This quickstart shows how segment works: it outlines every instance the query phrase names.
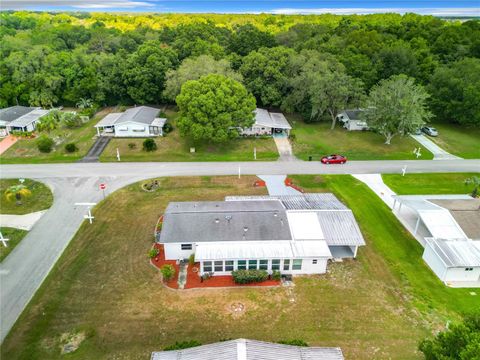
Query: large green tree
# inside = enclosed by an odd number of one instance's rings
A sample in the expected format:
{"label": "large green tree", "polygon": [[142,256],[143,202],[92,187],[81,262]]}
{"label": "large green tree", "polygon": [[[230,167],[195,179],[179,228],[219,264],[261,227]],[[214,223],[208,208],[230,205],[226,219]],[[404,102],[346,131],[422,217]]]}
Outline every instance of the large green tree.
{"label": "large green tree", "polygon": [[216,74],[211,74],[202,77],[198,80],[187,81],[182,87],[181,92],[176,99],[181,115],[177,123],[181,135],[191,138],[194,142],[207,141],[218,143],[225,142],[237,136],[238,132],[234,129],[241,127],[250,127],[253,123],[255,106],[255,99],[241,83],[225,76]]}
{"label": "large green tree", "polygon": [[168,71],[166,77],[166,85],[163,93],[166,99],[173,101],[180,92],[182,85],[187,81],[192,80],[196,80],[205,75],[212,74],[218,74],[226,76],[238,81],[242,81],[242,76],[238,73],[232,70],[230,63],[227,59],[215,60],[211,55],[202,55],[196,58],[188,58],[184,60],[178,69],[174,70],[173,69]]}
{"label": "large green tree", "polygon": [[448,121],[464,125],[480,126],[480,59],[468,58],[451,64],[442,66],[437,69],[431,79],[431,83],[428,90],[432,93],[431,105],[433,110],[439,119]]}
{"label": "large green tree", "polygon": [[426,103],[429,96],[423,86],[415,84],[414,79],[404,75],[395,75],[387,79],[382,81],[377,85],[373,87],[368,97],[367,106],[363,114],[370,128],[376,131],[385,137],[385,144],[390,144],[393,137],[397,135],[405,136],[412,133],[427,122],[433,116],[428,109]]}

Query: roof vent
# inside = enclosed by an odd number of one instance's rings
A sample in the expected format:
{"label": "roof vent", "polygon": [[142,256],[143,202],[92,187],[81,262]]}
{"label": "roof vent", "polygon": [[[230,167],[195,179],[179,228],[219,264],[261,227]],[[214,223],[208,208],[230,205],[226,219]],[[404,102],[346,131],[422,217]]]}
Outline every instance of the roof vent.
{"label": "roof vent", "polygon": [[246,232],[248,231],[248,227],[244,227],[243,231],[244,229],[244,232]]}
{"label": "roof vent", "polygon": [[275,211],[274,213],[274,217],[278,217],[278,211]]}
{"label": "roof vent", "polygon": [[220,222],[219,218],[216,218],[215,220],[215,224],[216,222],[217,224]]}

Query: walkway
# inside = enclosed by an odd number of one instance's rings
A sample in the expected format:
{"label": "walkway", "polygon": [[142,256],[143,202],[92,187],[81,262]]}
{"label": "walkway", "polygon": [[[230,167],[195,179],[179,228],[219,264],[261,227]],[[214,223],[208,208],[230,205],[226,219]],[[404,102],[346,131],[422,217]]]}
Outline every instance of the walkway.
{"label": "walkway", "polygon": [[18,141],[17,137],[10,135],[9,135],[3,139],[0,143],[0,155],[4,153],[7,150],[14,144]]}
{"label": "walkway", "polygon": [[293,154],[293,153],[290,141],[289,141],[288,137],[284,137],[274,136],[273,138],[280,156],[279,159],[281,161],[298,161],[298,160]]}
{"label": "walkway", "polygon": [[393,209],[394,200],[393,196],[397,194],[391,190],[383,181],[381,174],[353,174],[353,176],[364,183],[376,194],[384,201],[390,209]]}
{"label": "walkway", "polygon": [[432,153],[434,156],[434,160],[444,160],[461,159],[461,158],[451,154],[441,148],[431,140],[427,137],[424,135],[413,135],[412,133],[411,137],[413,138]]}
{"label": "walkway", "polygon": [[285,184],[286,175],[258,175],[259,178],[265,181],[269,195],[296,195],[300,194],[300,192]]}
{"label": "walkway", "polygon": [[31,213],[23,215],[18,215],[0,214],[0,227],[8,227],[25,230],[29,231],[40,219],[44,214],[47,210],[40,211]]}

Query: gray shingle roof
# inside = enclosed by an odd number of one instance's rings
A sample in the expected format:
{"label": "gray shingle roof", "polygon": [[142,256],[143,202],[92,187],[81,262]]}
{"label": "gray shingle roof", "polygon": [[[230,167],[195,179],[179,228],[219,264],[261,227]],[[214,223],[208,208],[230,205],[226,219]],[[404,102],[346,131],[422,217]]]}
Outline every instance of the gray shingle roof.
{"label": "gray shingle roof", "polygon": [[344,358],[340,348],[326,347],[302,347],[265,342],[261,341],[242,339],[228,341],[215,343],[181,350],[157,352],[152,353],[151,360],[255,360],[343,360]]}
{"label": "gray shingle roof", "polygon": [[169,204],[165,212],[159,242],[162,243],[230,241],[292,240],[285,210],[279,201],[241,201],[229,202],[221,201],[219,202],[174,202]]}
{"label": "gray shingle roof", "polygon": [[159,109],[154,108],[146,106],[141,106],[128,109],[115,121],[115,125],[131,121],[145,124],[150,125],[155,119],[160,111]]}
{"label": "gray shingle roof", "polygon": [[50,110],[36,109],[34,109],[34,110],[12,121],[8,124],[8,126],[15,127],[24,127],[28,125],[46,115],[50,112]]}
{"label": "gray shingle roof", "polygon": [[5,109],[0,109],[0,119],[1,121],[10,122],[36,109],[35,107],[15,106],[11,106],[13,107],[3,108]]}

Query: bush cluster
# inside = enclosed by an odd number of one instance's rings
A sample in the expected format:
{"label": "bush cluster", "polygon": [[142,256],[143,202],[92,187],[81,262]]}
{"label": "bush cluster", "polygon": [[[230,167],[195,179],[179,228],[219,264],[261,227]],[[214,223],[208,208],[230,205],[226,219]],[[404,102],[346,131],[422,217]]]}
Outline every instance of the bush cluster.
{"label": "bush cluster", "polygon": [[74,144],[76,143],[68,143],[65,145],[65,149],[68,153],[72,153],[77,151],[78,149],[78,147]]}
{"label": "bush cluster", "polygon": [[150,138],[148,138],[144,140],[143,145],[143,150],[148,152],[155,151],[157,148],[157,146],[154,140]]}
{"label": "bush cluster", "polygon": [[279,281],[281,279],[281,275],[280,271],[276,270],[275,269],[272,273],[272,276],[271,276],[273,280]]}
{"label": "bush cluster", "polygon": [[268,272],[265,270],[237,270],[232,272],[232,276],[236,284],[244,284],[256,282],[262,282],[268,279]]}
{"label": "bush cluster", "polygon": [[43,153],[48,153],[52,150],[54,143],[53,139],[45,135],[43,135],[38,138],[37,143],[38,150]]}

